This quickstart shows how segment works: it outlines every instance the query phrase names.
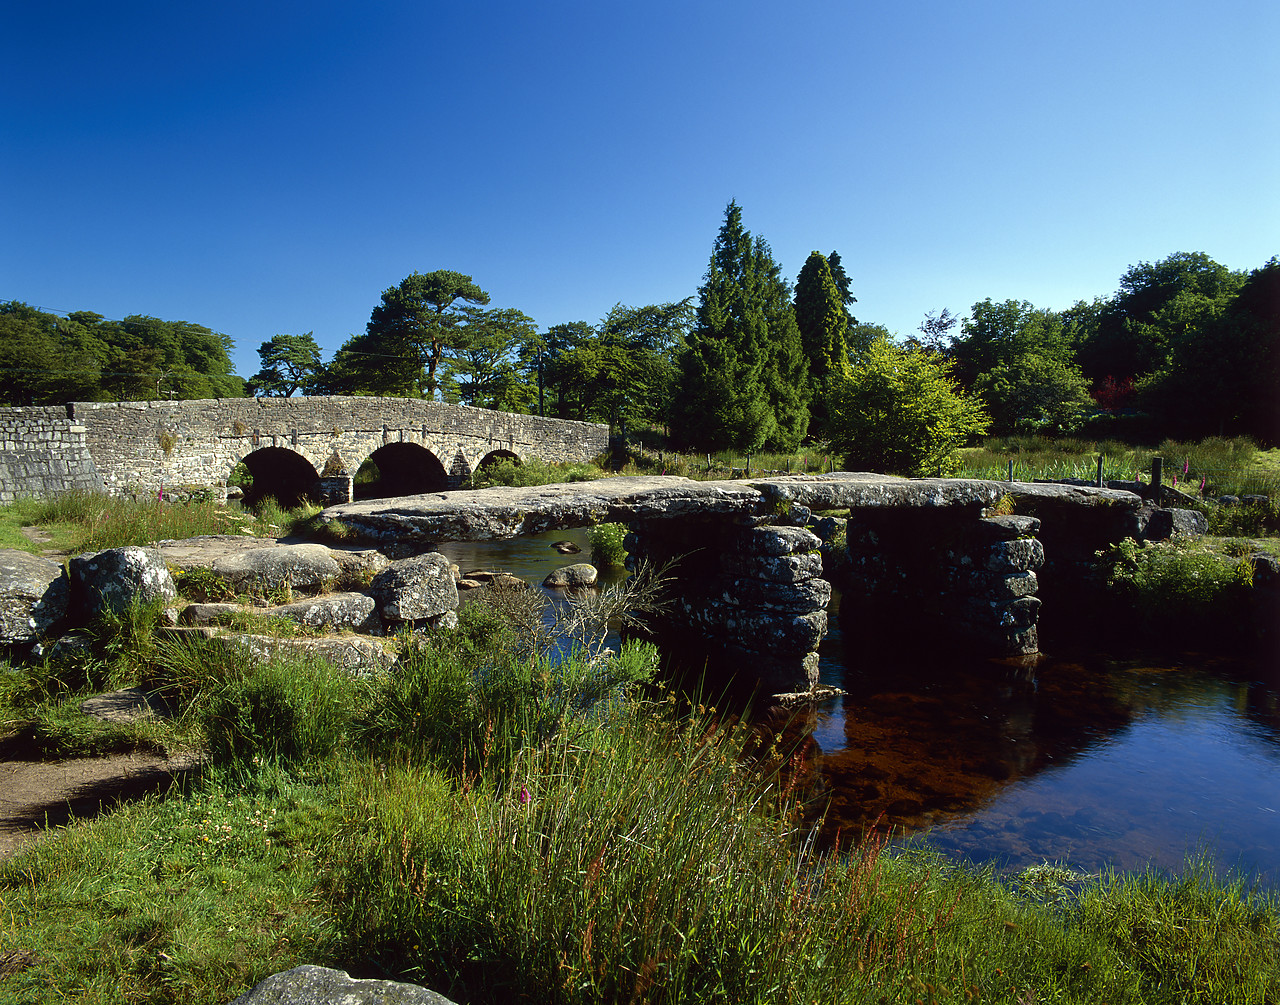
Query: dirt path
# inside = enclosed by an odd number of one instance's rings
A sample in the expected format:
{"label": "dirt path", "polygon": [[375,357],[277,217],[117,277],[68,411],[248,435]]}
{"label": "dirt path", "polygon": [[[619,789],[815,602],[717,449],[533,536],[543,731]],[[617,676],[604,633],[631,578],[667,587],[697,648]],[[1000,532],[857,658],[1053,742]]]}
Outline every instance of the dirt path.
{"label": "dirt path", "polygon": [[177,776],[196,767],[195,758],[167,758],[153,754],[137,753],[57,762],[19,761],[0,761],[0,860],[10,857],[26,843],[37,839],[48,829],[64,825],[72,818],[94,817],[121,801],[163,789]]}

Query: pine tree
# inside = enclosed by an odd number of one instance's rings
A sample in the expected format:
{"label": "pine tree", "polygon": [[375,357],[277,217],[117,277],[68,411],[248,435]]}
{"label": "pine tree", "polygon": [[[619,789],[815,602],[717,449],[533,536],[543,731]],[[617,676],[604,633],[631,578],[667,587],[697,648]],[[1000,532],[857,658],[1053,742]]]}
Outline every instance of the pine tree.
{"label": "pine tree", "polygon": [[842,296],[833,277],[826,257],[816,251],[810,254],[798,277],[795,292],[795,314],[810,378],[812,430],[819,435],[825,435],[828,393],[833,373],[847,372],[849,365],[849,353],[847,341],[848,317]]}
{"label": "pine tree", "polygon": [[743,229],[740,206],[730,201],[699,294],[697,319],[680,360],[680,378],[672,409],[672,430],[677,441],[700,450],[772,448],[791,451],[799,444],[807,428],[809,391],[806,365],[790,299],[791,292],[766,242]]}

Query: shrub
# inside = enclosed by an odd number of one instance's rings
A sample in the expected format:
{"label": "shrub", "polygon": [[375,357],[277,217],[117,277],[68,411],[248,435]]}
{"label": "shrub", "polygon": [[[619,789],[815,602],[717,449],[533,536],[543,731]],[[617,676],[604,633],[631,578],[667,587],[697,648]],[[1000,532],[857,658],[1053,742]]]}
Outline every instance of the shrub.
{"label": "shrub", "polygon": [[627,553],[622,543],[627,533],[625,525],[614,523],[603,523],[590,528],[589,536],[591,551],[591,562],[598,567],[620,568],[624,566]]}
{"label": "shrub", "polygon": [[951,366],[945,359],[928,351],[896,345],[883,337],[877,337],[848,376],[835,381],[829,408],[832,446],[845,456],[845,468],[910,475],[933,475],[950,473],[955,464],[955,450],[969,438],[985,431],[989,422],[979,401],[964,395],[951,375]]}

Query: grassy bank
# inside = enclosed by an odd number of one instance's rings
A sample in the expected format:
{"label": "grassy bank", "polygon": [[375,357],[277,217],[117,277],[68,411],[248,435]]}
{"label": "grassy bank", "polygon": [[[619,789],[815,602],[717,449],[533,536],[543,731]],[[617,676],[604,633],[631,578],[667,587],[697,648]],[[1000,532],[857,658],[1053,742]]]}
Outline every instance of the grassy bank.
{"label": "grassy bank", "polygon": [[653,653],[641,646],[604,661],[588,651],[554,666],[498,610],[470,604],[458,631],[409,648],[396,673],[355,679],[319,662],[262,663],[148,637],[145,619],[130,621],[135,636],[112,650],[108,631],[92,667],[26,666],[5,675],[3,718],[11,722],[73,706],[101,680],[142,683],[165,696],[173,715],[146,742],[206,749],[208,766],[174,790],[70,827],[0,866],[0,988],[17,1000],[226,1002],[262,976],[305,961],[420,982],[464,1002],[1141,1002],[1267,1002],[1280,997],[1280,903],[1192,864],[1182,877],[1081,877],[1059,870],[1032,870],[1012,884],[927,854],[890,853],[875,840],[819,849],[807,830],[800,754],[712,707],[685,707],[649,683]]}
{"label": "grassy bank", "polygon": [[[0,507],[0,547],[34,552],[51,549],[74,554],[130,545],[145,545],[167,539],[180,539],[201,535],[242,533],[257,536],[285,536],[303,525],[320,510],[316,506],[285,510],[269,497],[251,511],[241,509],[238,504],[219,503],[213,500],[172,503],[158,499],[143,501],[72,490],[48,499],[25,498]],[[39,528],[44,539],[37,541],[23,533],[23,528]]]}

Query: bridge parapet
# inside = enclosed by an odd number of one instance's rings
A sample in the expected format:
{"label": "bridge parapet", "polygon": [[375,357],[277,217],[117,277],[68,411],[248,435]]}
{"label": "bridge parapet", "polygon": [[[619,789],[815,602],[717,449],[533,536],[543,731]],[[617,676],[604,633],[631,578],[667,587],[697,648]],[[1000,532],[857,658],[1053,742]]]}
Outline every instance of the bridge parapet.
{"label": "bridge parapet", "polygon": [[[522,415],[413,399],[333,396],[329,397],[224,399],[186,401],[74,402],[60,408],[0,408],[0,469],[12,474],[5,482],[10,494],[47,495],[88,484],[114,494],[149,493],[176,485],[223,487],[236,464],[264,449],[285,450],[309,467],[312,478],[351,473],[382,448],[404,445],[429,452],[438,464],[440,487],[454,487],[494,451],[521,459],[535,457],[554,462],[586,462],[608,449],[608,429],[603,425]],[[409,450],[393,456],[411,465],[419,455]]]}

